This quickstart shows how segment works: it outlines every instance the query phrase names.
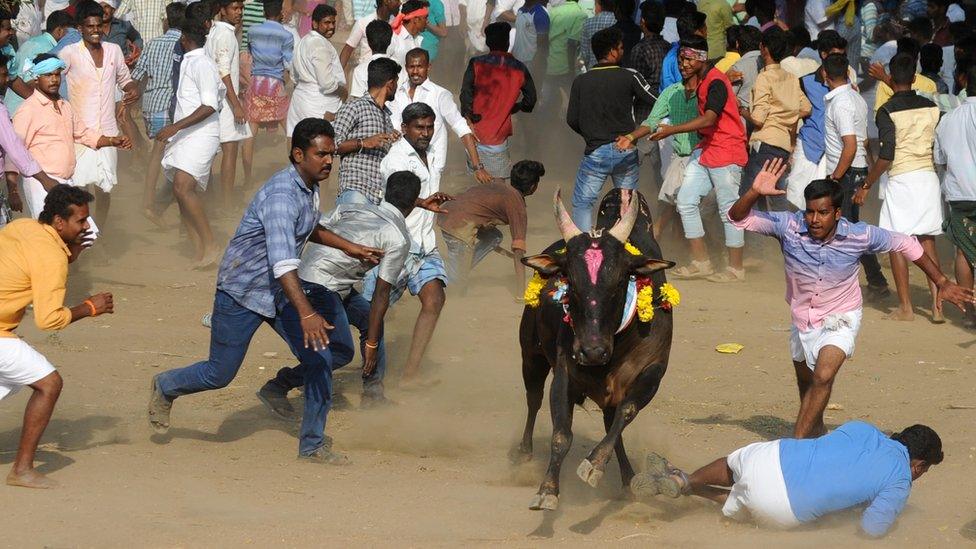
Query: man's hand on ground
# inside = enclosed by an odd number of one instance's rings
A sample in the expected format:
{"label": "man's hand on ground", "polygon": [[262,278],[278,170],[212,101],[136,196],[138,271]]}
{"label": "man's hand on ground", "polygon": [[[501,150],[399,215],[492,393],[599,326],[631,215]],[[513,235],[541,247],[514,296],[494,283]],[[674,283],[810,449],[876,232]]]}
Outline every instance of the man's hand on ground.
{"label": "man's hand on ground", "polygon": [[101,293],[90,296],[87,300],[91,302],[94,306],[96,315],[107,314],[112,314],[114,311],[114,306],[112,293]]}

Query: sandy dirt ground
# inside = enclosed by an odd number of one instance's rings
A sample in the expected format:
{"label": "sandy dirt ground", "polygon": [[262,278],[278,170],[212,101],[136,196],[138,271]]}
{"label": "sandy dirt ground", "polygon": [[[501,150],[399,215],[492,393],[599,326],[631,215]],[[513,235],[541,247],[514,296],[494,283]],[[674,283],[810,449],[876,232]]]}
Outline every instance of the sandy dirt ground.
{"label": "sandy dirt ground", "polygon": [[[226,389],[178,399],[169,436],[154,436],[145,418],[149,384],[154,374],[205,358],[210,334],[199,320],[211,307],[216,273],[190,271],[187,247],[175,230],[155,230],[138,214],[144,164],[124,162],[104,240],[107,262],[92,254],[71,268],[68,302],[74,304],[95,291],[113,291],[117,314],[79,322],[58,334],[39,333],[29,316],[18,332],[59,367],[66,386],[37,458],[42,470],[63,484],[53,492],[0,486],[5,547],[138,546],[324,546],[597,545],[686,547],[877,546],[857,535],[857,513],[844,513],[797,532],[773,532],[723,519],[717,506],[698,500],[632,502],[622,490],[613,460],[600,486],[593,490],[574,475],[577,464],[602,436],[602,416],[591,402],[575,412],[573,448],[565,463],[559,511],[546,513],[527,510],[548,459],[548,404],[540,414],[533,462],[513,467],[506,456],[521,432],[525,410],[516,334],[521,308],[511,297],[511,260],[492,255],[476,270],[466,298],[450,294],[423,368],[442,383],[421,392],[401,392],[396,386],[419,302],[408,297],[395,307],[388,325],[389,394],[399,405],[378,411],[360,411],[356,362],[338,372],[338,388],[350,405],[329,415],[328,431],[354,464],[343,469],[297,462],[297,425],[274,420],[253,396],[257,388],[280,367],[293,364],[286,346],[269,328],[259,329],[238,378]],[[677,309],[670,367],[656,398],[624,433],[626,444],[638,470],[647,451],[662,452],[680,466],[695,468],[750,442],[790,435],[798,403],[787,343],[789,325],[780,256],[770,248],[766,265],[742,284],[724,286],[701,281],[677,282],[683,301]],[[894,298],[880,307],[866,306],[856,357],[844,366],[835,385],[828,424],[863,418],[890,432],[921,421],[941,433],[947,459],[917,483],[907,508],[884,545],[901,547],[963,546],[976,538],[976,460],[976,335],[961,328],[959,312],[950,310],[948,325],[931,325],[924,310],[912,324],[883,320]],[[540,251],[557,236],[549,202],[556,184],[571,189],[580,143],[545,156],[549,171],[538,194],[530,199],[529,251]],[[27,391],[0,402],[0,465],[8,467],[14,456]],[[284,166],[283,146],[261,138],[257,168],[262,177]],[[474,183],[463,176],[455,143],[443,187],[455,191]],[[240,217],[237,211],[216,220],[219,236],[226,242]],[[917,305],[927,303],[920,272],[911,273]],[[740,355],[718,355],[715,345],[733,342],[745,345]],[[663,241],[667,257],[683,258],[679,240]],[[324,209],[333,203],[336,175],[322,192]]]}

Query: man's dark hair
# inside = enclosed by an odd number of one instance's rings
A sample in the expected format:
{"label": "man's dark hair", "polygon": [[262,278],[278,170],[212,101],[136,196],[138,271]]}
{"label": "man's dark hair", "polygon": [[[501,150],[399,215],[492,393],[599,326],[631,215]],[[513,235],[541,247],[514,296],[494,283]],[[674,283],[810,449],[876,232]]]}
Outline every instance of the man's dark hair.
{"label": "man's dark hair", "polygon": [[545,169],[542,163],[531,160],[521,160],[513,165],[510,172],[510,184],[523,195],[527,195],[545,174]]}
{"label": "man's dark hair", "polygon": [[811,38],[809,33],[802,24],[789,29],[788,34],[789,32],[791,54],[797,53],[798,51],[811,45]]}
{"label": "man's dark hair", "polygon": [[838,209],[842,207],[843,194],[843,190],[839,183],[831,179],[821,179],[813,181],[806,186],[804,190],[804,197],[805,201],[816,200],[825,197],[830,197],[833,208]]}
{"label": "man's dark hair", "polygon": [[964,21],[958,21],[956,22],[950,22],[948,26],[949,33],[951,36],[953,43],[957,43],[974,34],[974,29],[972,25]]}
{"label": "man's dark hair", "polygon": [[223,9],[234,3],[239,2],[243,3],[243,0],[215,0],[214,5],[219,9]]}
{"label": "man's dark hair", "polygon": [[401,118],[403,124],[407,125],[413,121],[426,118],[430,118],[434,119],[436,116],[432,108],[428,104],[421,102],[414,102],[405,107],[402,113]]}
{"label": "man's dark hair", "polygon": [[203,47],[206,41],[207,33],[204,20],[201,18],[201,14],[191,8],[203,2],[196,2],[187,7],[187,15],[183,23],[181,30],[181,36],[194,44],[198,47]]}
{"label": "man's dark hair", "polygon": [[58,59],[58,56],[48,53],[37,54],[32,60],[32,63],[36,65],[41,62],[48,59]]}
{"label": "man's dark hair", "polygon": [[[297,123],[292,134],[290,151],[295,148],[305,151],[309,149],[313,140],[321,136],[325,136],[334,139],[335,137],[335,132],[331,123],[323,118],[305,118]],[[294,158],[289,152],[289,160],[293,163],[295,162]]]}
{"label": "man's dark hair", "polygon": [[760,23],[766,23],[775,19],[776,11],[776,4],[775,0],[746,0],[746,9],[751,15],[755,16]]}
{"label": "man's dark hair", "polygon": [[9,70],[8,65],[9,61],[9,57],[3,54],[0,54],[0,71],[7,71],[8,75],[9,74]]}
{"label": "man's dark hair", "polygon": [[685,7],[686,1],[684,0],[664,0],[663,6],[666,17],[671,17],[678,18],[682,13]]}
{"label": "man's dark hair", "polygon": [[418,47],[410,50],[406,53],[405,58],[405,62],[409,62],[409,59],[421,57],[429,64],[430,60],[430,56],[428,51],[422,48]]}
{"label": "man's dark hair", "polygon": [[93,0],[85,0],[76,4],[76,24],[80,25],[86,19],[92,17],[104,18],[104,10],[102,6]]}
{"label": "man's dark hair", "polygon": [[935,44],[931,43],[922,46],[920,53],[919,62],[921,66],[922,72],[931,73],[937,73],[941,70],[943,62],[942,52],[942,48]]}
{"label": "man's dark hair", "polygon": [[486,43],[490,51],[507,51],[509,47],[509,37],[511,29],[511,25],[506,22],[496,22],[488,25],[485,29]]}
{"label": "man's dark hair", "polygon": [[322,3],[324,4],[320,4],[314,8],[311,16],[314,23],[319,23],[323,19],[327,17],[333,17],[337,16],[337,10],[332,6]]}
{"label": "man's dark hair", "polygon": [[733,50],[737,50],[738,46],[739,35],[741,34],[743,27],[738,25],[733,25],[726,28],[725,31],[726,49],[731,51]]}
{"label": "man's dark hair", "polygon": [[964,72],[966,80],[966,85],[965,89],[968,97],[976,97],[976,65],[969,65]]}
{"label": "man's dark hair", "polygon": [[762,39],[762,33],[758,28],[751,26],[742,26],[739,34],[737,38],[737,49],[740,54],[744,54],[749,52],[758,50]]}
{"label": "man's dark hair", "polygon": [[391,44],[393,33],[391,25],[388,22],[380,20],[375,20],[366,25],[366,36],[367,42],[373,53],[385,53]]}
{"label": "man's dark hair", "polygon": [[[187,5],[185,10],[184,27],[195,26],[206,34],[206,22],[213,18],[213,10],[211,4],[206,0],[201,0]],[[198,45],[202,46],[205,41],[201,41]]]}
{"label": "man's dark hair", "polygon": [[403,171],[393,172],[387,179],[384,200],[400,210],[409,210],[413,208],[419,196],[421,188],[421,182],[419,177],[415,174],[409,171]]}
{"label": "man's dark hair", "polygon": [[953,0],[929,0],[926,2],[928,6],[934,6],[938,7],[943,14],[944,15],[952,1]]}
{"label": "man's dark hair", "polygon": [[266,19],[271,19],[280,16],[282,12],[283,4],[282,0],[263,0],[263,14]]}
{"label": "man's dark hair", "polygon": [[698,30],[705,26],[706,14],[696,11],[695,12],[682,14],[676,21],[676,28],[678,35],[681,40],[695,36]]}
{"label": "man's dark hair", "polygon": [[848,72],[848,61],[846,56],[842,54],[836,53],[827,56],[823,62],[823,67],[827,77],[833,80],[847,80]]}
{"label": "man's dark hair", "polygon": [[926,43],[932,39],[934,35],[934,27],[931,19],[927,17],[920,17],[913,19],[906,24],[906,28],[909,33],[918,39]]}
{"label": "man's dark hair", "polygon": [[4,8],[0,8],[0,21],[6,20],[10,20],[13,18],[11,12]]}
{"label": "man's dark hair", "polygon": [[837,31],[829,29],[820,32],[817,39],[817,49],[820,54],[825,54],[835,49],[846,50],[848,45],[848,41],[840,35]]}
{"label": "man's dark hair", "polygon": [[50,190],[44,200],[43,208],[38,217],[38,221],[48,225],[52,224],[55,216],[67,219],[71,216],[74,207],[78,207],[88,204],[94,200],[94,196],[83,188],[64,184],[58,184]]}
{"label": "man's dark hair", "polygon": [[661,33],[664,24],[665,14],[665,9],[658,3],[654,1],[649,2],[645,1],[640,7],[641,19],[648,31],[652,33]]}
{"label": "man's dark hair", "polygon": [[634,13],[637,11],[636,0],[615,0],[616,6],[613,11],[615,18],[619,21],[633,18]]}
{"label": "man's dark hair", "polygon": [[184,25],[186,10],[186,6],[179,2],[174,2],[166,5],[166,15],[167,25],[169,29],[180,30]]}
{"label": "man's dark hair", "polygon": [[47,17],[45,29],[47,33],[51,34],[58,28],[74,26],[74,18],[65,10],[56,10]]}
{"label": "man's dark hair", "polygon": [[596,0],[596,3],[600,5],[602,11],[613,13],[616,11],[617,5],[615,0]]}
{"label": "man's dark hair", "polygon": [[901,85],[911,85],[914,80],[917,63],[915,57],[907,53],[901,52],[895,55],[889,63],[889,70],[893,83]]}
{"label": "man's dark hair", "polygon": [[367,68],[367,88],[372,89],[382,87],[388,82],[397,79],[402,67],[395,61],[384,57],[380,57],[370,62]]}
{"label": "man's dark hair", "polygon": [[597,60],[601,60],[606,58],[614,48],[623,43],[623,34],[621,30],[615,26],[603,29],[595,33],[591,39],[591,48],[594,55]]}
{"label": "man's dark hair", "polygon": [[429,5],[423,0],[408,0],[403,3],[400,10],[402,14],[408,14],[413,12],[427,7]]}
{"label": "man's dark hair", "polygon": [[908,36],[897,39],[897,53],[905,53],[911,55],[917,62],[921,48],[919,42]]}
{"label": "man's dark hair", "polygon": [[938,434],[928,426],[917,424],[909,427],[900,432],[891,435],[891,439],[901,443],[907,447],[910,459],[919,459],[929,465],[939,465],[945,458],[942,449],[942,442]]}
{"label": "man's dark hair", "polygon": [[766,48],[774,62],[778,63],[784,58],[791,54],[790,47],[790,38],[788,32],[783,30],[779,27],[774,25],[762,33],[762,38],[761,43]]}
{"label": "man's dark hair", "polygon": [[699,50],[707,50],[708,46],[707,39],[697,36],[693,36],[686,39],[682,39],[680,42],[680,47],[685,49],[685,47],[694,49]]}

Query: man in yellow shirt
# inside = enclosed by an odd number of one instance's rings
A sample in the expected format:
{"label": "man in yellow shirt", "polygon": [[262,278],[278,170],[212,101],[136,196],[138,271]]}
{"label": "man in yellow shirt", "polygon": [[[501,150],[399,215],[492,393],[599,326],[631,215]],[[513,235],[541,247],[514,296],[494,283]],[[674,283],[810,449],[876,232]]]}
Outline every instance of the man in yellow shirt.
{"label": "man in yellow shirt", "polygon": [[[870,67],[869,75],[879,81],[873,110],[876,111],[888,101],[894,93],[891,86],[891,77],[880,63],[875,63]],[[939,93],[935,82],[920,73],[916,72],[911,88],[921,96],[932,99]],[[897,53],[907,53],[913,56],[917,63],[920,53],[920,47],[917,41],[909,37],[904,37],[897,40]]]}
{"label": "man in yellow shirt", "polygon": [[38,442],[50,419],[62,387],[62,378],[46,358],[17,336],[14,331],[20,323],[29,304],[33,303],[35,324],[43,330],[59,330],[84,317],[113,312],[112,294],[106,293],[94,295],[72,308],[63,306],[69,263],[77,258],[89,235],[89,204],[94,197],[83,189],[61,184],[50,189],[38,219],[18,219],[5,226],[0,232],[0,400],[26,385],[34,390],[26,406],[18,451],[11,471],[6,480],[8,485],[36,488],[53,488],[57,483],[33,469],[33,462]]}

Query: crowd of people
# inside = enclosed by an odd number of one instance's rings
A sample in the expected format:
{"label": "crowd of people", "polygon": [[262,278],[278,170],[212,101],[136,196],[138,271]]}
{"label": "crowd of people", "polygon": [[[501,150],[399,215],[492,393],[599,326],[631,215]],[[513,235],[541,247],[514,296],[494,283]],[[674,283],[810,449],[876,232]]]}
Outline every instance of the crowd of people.
{"label": "crowd of people", "polygon": [[[522,296],[528,215],[525,198],[536,192],[547,169],[534,157],[564,163],[564,150],[553,156],[544,128],[566,124],[584,145],[572,195],[572,220],[582,232],[593,227],[593,208],[606,184],[656,197],[655,238],[680,229],[689,261],[668,273],[676,279],[739,284],[762,258],[761,234],[775,236],[783,251],[792,326],[789,344],[801,396],[794,439],[745,448],[688,476],[657,455],[633,486],[639,496],[694,494],[721,500],[729,517],[746,509],[778,526],[794,526],[840,508],[871,502],[863,526],[869,534],[884,534],[903,507],[912,481],[942,459],[941,440],[928,426],[914,426],[889,439],[872,426],[848,424],[828,435],[822,418],[838,371],[853,351],[863,315],[859,264],[866,274],[868,299],[882,301],[892,294],[877,254],[888,253],[898,302],[889,319],[913,321],[908,262],[916,263],[929,280],[932,322],[944,323],[943,300],[962,307],[968,327],[976,327],[973,293],[976,229],[976,2],[941,0],[698,0],[405,0],[197,0],[50,0],[0,5],[0,146],[6,174],[0,237],[0,398],[26,385],[33,389],[9,485],[50,488],[54,482],[33,469],[34,452],[59,396],[61,379],[52,365],[14,333],[29,306],[39,327],[58,330],[81,318],[113,312],[112,294],[96,294],[73,308],[63,306],[68,266],[109,231],[111,192],[119,183],[119,150],[148,161],[140,209],[147,221],[164,229],[166,210],[175,202],[197,269],[217,269],[208,360],[154,376],[148,412],[154,430],[166,434],[177,398],[229,385],[242,365],[252,336],[263,323],[276,330],[298,361],[269,379],[256,395],[278,417],[300,420],[299,458],[330,464],[348,463],[325,433],[333,398],[332,371],[362,355],[363,406],[386,406],[384,316],[407,290],[421,302],[400,386],[429,387],[421,367],[451,284],[463,286],[476,265],[494,252],[513,262],[513,295]],[[463,192],[451,196],[441,191],[454,134],[468,166]],[[256,189],[256,147],[281,150],[276,172]],[[211,216],[235,216],[245,203],[243,217],[226,247],[214,235]],[[941,271],[935,238],[944,233],[955,248],[955,283]],[[335,207],[320,208],[320,195],[336,163],[339,169]],[[850,461],[844,488],[825,492],[823,479]],[[860,209],[872,201],[881,204],[878,226],[860,222]],[[296,412],[286,395],[304,386],[304,409]],[[505,225],[510,228],[510,251],[501,247]]]}

